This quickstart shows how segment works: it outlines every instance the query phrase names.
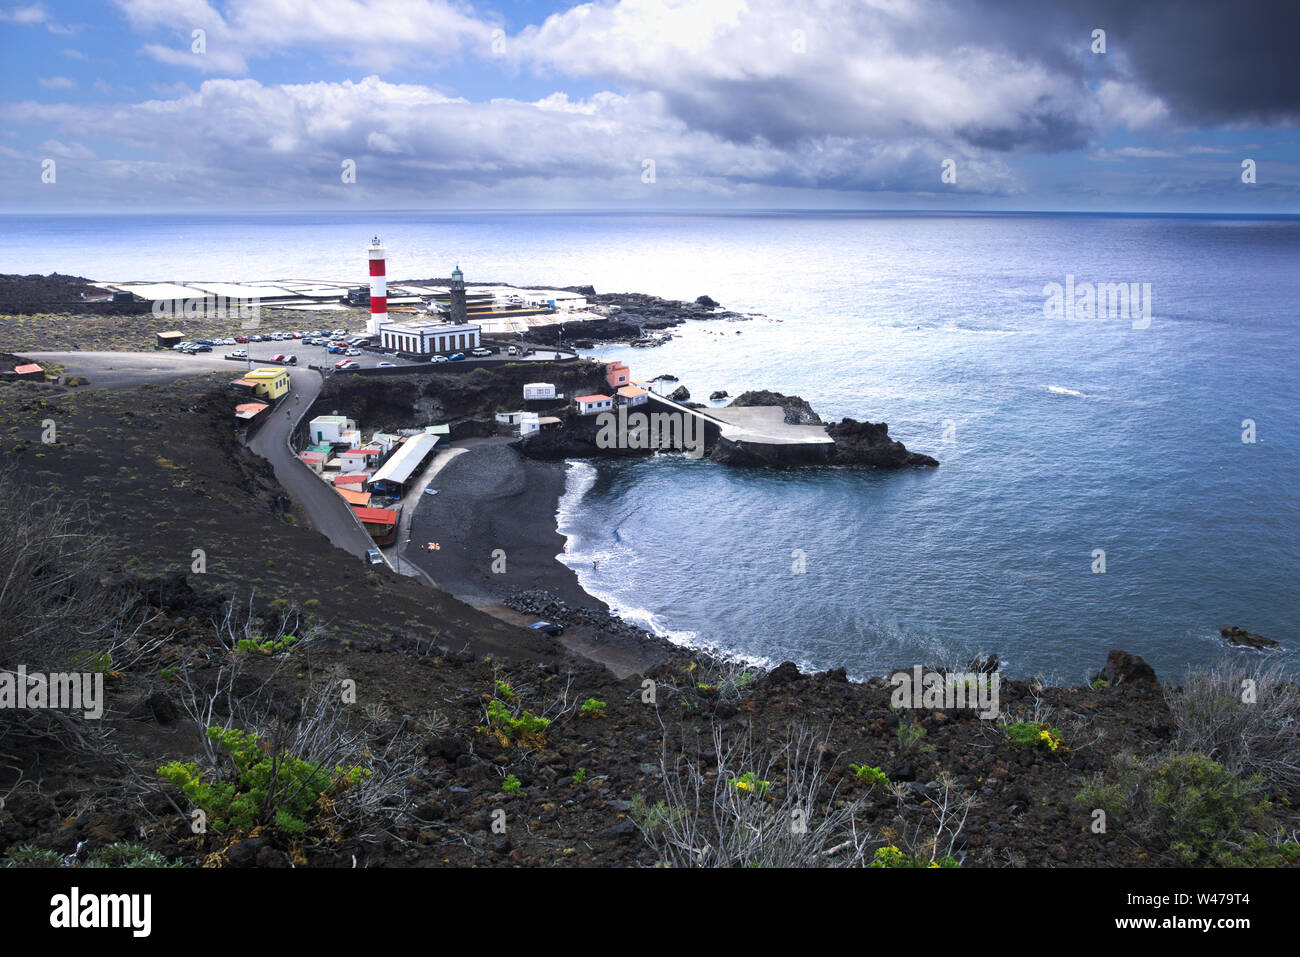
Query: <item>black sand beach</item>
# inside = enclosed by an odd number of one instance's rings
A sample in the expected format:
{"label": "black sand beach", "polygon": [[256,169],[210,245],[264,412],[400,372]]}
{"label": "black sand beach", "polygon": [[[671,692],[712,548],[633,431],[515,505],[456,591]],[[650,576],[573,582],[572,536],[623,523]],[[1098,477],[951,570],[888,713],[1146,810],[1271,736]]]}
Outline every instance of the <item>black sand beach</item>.
{"label": "black sand beach", "polygon": [[505,621],[525,627],[542,618],[565,626],[560,642],[572,650],[607,667],[620,677],[646,671],[684,655],[685,651],[610,614],[606,605],[583,590],[574,572],[555,558],[564,550],[565,539],[556,529],[556,509],[566,483],[564,463],[526,459],[506,444],[478,444],[450,460],[428,483],[439,494],[423,496],[411,523],[411,542],[403,556],[424,570],[442,590]]}
{"label": "black sand beach", "polygon": [[[425,570],[442,589],[474,604],[497,603],[518,591],[543,588],[572,605],[605,610],[605,605],[584,592],[573,572],[555,558],[564,550],[564,538],[556,529],[556,508],[565,488],[565,466],[559,462],[542,462],[524,458],[505,444],[487,444],[474,447],[450,460],[428,484],[439,494],[424,496],[411,522],[411,541],[403,557]],[[504,555],[494,560],[497,549]]]}

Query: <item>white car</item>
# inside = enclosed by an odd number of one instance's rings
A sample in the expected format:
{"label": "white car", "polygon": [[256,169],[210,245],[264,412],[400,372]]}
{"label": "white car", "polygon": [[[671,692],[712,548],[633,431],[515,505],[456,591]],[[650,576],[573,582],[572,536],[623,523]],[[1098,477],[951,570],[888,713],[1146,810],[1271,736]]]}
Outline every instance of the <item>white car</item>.
{"label": "white car", "polygon": [[491,349],[483,348],[480,348],[472,350],[471,355],[478,357],[487,357],[492,355]]}
{"label": "white car", "polygon": [[430,360],[431,362],[438,363],[444,363],[449,361],[447,357],[442,355],[433,355]]}
{"label": "white car", "polygon": [[234,351],[230,354],[232,358],[248,358],[248,354],[247,350],[243,349],[239,349]]}
{"label": "white car", "polygon": [[395,367],[394,363],[383,361],[377,363],[377,368],[390,368]]}
{"label": "white car", "polygon": [[360,351],[354,348],[348,348],[344,354],[349,357],[356,357],[361,355]]}

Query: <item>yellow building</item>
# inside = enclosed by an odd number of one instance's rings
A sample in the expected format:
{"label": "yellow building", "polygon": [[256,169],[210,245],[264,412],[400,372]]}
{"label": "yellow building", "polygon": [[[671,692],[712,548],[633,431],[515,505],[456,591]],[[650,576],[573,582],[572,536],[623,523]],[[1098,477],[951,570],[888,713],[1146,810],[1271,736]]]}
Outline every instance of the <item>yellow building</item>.
{"label": "yellow building", "polygon": [[251,388],[254,393],[269,399],[276,399],[288,393],[291,388],[291,379],[288,371],[284,369],[270,368],[259,368],[246,373],[240,380],[236,380],[234,384]]}

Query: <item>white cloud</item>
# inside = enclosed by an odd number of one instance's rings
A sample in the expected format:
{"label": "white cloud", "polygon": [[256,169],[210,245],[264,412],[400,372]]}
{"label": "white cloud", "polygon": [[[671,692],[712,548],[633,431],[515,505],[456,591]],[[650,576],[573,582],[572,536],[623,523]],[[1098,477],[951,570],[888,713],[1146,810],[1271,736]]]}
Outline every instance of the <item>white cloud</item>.
{"label": "white cloud", "polygon": [[56,140],[51,139],[41,143],[40,150],[43,154],[72,159],[94,159],[96,154],[82,144],[74,142],[69,144]]}
{"label": "white cloud", "polygon": [[31,5],[0,11],[0,20],[29,25],[47,22],[48,15],[41,3],[36,3]]}
{"label": "white cloud", "polygon": [[[374,70],[383,70],[402,63],[441,61],[475,47],[487,54],[496,22],[477,17],[466,7],[441,0],[313,0],[310,4],[291,0],[229,0],[220,11],[204,0],[115,0],[135,29],[172,31],[179,38],[177,46],[150,42],[143,51],[160,62],[210,72],[246,74],[249,61],[290,50],[310,51],[313,55]],[[204,29],[207,52],[203,55],[190,54],[194,29]]]}
{"label": "white cloud", "polygon": [[[373,76],[357,82],[265,86],[253,80],[210,79],[194,90],[155,100],[123,105],[17,104],[0,113],[10,123],[41,121],[83,137],[112,139],[173,169],[167,186],[150,187],[150,197],[161,198],[158,189],[205,190],[209,196],[227,193],[249,200],[306,201],[349,195],[403,198],[453,205],[468,191],[565,193],[652,205],[683,194],[736,196],[756,188],[939,191],[939,161],[919,142],[866,143],[852,138],[828,139],[776,149],[762,143],[738,143],[691,127],[670,112],[658,93],[601,93],[580,101],[552,95],[535,102],[504,99],[475,103],[419,85],[387,83]],[[1014,178],[999,160],[982,158],[962,166],[962,190],[999,193],[1016,191]],[[340,183],[339,168],[345,158],[357,162],[357,185],[348,188]],[[644,159],[654,159],[657,182],[651,186],[640,181]]]}
{"label": "white cloud", "polygon": [[50,90],[63,91],[69,91],[76,90],[79,86],[73,79],[62,76],[47,77],[39,78],[38,83],[43,87]]}

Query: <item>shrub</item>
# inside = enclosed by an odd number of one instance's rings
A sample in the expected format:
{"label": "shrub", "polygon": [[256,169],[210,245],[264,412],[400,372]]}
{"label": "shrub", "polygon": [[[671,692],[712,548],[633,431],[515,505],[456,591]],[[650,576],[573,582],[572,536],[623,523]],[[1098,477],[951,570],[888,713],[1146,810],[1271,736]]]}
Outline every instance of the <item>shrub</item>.
{"label": "shrub", "polygon": [[868,766],[864,764],[860,765],[849,764],[849,766],[857,781],[866,783],[873,787],[879,786],[888,788],[891,783],[889,779],[879,767]]}
{"label": "shrub", "polygon": [[505,779],[502,785],[502,791],[511,796],[516,796],[521,792],[522,788],[521,783],[515,774],[511,773]]}
{"label": "shrub", "polygon": [[1222,866],[1238,860],[1247,846],[1260,853],[1259,841],[1251,842],[1253,828],[1263,822],[1268,805],[1259,798],[1261,778],[1241,779],[1216,762],[1201,754],[1174,754],[1141,761],[1123,754],[1116,759],[1114,781],[1098,780],[1079,794],[1077,800],[1086,806],[1102,809],[1140,837],[1160,840],[1185,864],[1208,863]]}
{"label": "shrub", "polygon": [[934,751],[934,746],[922,742],[927,733],[925,728],[916,719],[906,720],[900,719],[899,724],[896,730],[896,737],[901,747],[905,752],[914,749],[922,751]]}
{"label": "shrub", "polygon": [[603,717],[607,702],[599,701],[593,698],[588,698],[580,708],[582,715],[589,717]]}
{"label": "shrub", "polygon": [[1042,722],[1022,722],[1007,725],[1004,730],[1010,740],[1017,746],[1023,748],[1043,747],[1053,752],[1065,749],[1060,729],[1052,728]]}
{"label": "shrub", "polygon": [[232,728],[208,727],[207,733],[233,761],[235,774],[232,780],[207,782],[196,763],[173,761],[158,769],[157,773],[178,788],[194,805],[206,814],[209,826],[217,833],[246,831],[260,825],[272,825],[291,834],[306,831],[307,820],[320,798],[346,789],[370,773],[358,765],[346,770],[336,766],[331,773],[321,766],[266,746],[257,734]]}
{"label": "shrub", "polygon": [[634,799],[630,816],[656,855],[661,867],[798,867],[859,866],[865,863],[868,836],[859,829],[858,818],[864,807],[860,801],[838,798],[823,766],[824,737],[811,729],[789,727],[785,739],[765,738],[757,748],[749,732],[735,740],[724,739],[721,727],[713,725],[711,755],[692,758],[678,752],[671,760],[666,740],[660,763],[664,801],[648,810],[643,799]]}
{"label": "shrub", "polygon": [[245,638],[238,639],[235,647],[238,652],[268,655],[280,653],[298,642],[298,638],[293,635],[284,635],[277,639],[264,639],[260,636],[251,639]]}
{"label": "shrub", "polygon": [[520,711],[518,715],[512,714],[508,706],[498,699],[493,699],[487,705],[488,719],[488,729],[498,737],[502,744],[538,744],[550,723],[549,719],[534,715],[526,710]]}
{"label": "shrub", "polygon": [[876,850],[869,866],[873,868],[960,868],[961,864],[956,858],[947,855],[928,861],[919,855],[909,854],[892,845],[887,845]]}
{"label": "shrub", "polygon": [[496,692],[498,696],[507,700],[515,698],[515,694],[511,686],[505,681],[499,679],[495,681]]}
{"label": "shrub", "polygon": [[1292,791],[1300,788],[1300,689],[1280,665],[1259,661],[1245,667],[1225,658],[1209,669],[1190,673],[1181,687],[1165,687],[1165,699],[1177,728],[1174,745],[1179,752],[1203,754],[1241,776],[1258,774],[1277,787]]}
{"label": "shrub", "polygon": [[73,868],[77,867],[96,868],[178,868],[184,866],[180,861],[170,861],[159,852],[134,844],[118,842],[91,851],[83,865],[74,855],[64,855],[56,851],[28,845],[20,845],[10,848],[0,866],[7,868]]}
{"label": "shrub", "polygon": [[658,834],[662,831],[674,820],[674,816],[663,800],[659,800],[653,805],[649,805],[643,794],[634,794],[630,802],[629,815],[642,832],[649,836]]}
{"label": "shrub", "polygon": [[587,770],[584,768],[579,768],[577,772],[573,775],[572,781],[574,785],[579,786],[586,782],[587,776]]}
{"label": "shrub", "polygon": [[743,792],[760,796],[767,796],[770,791],[770,782],[759,778],[752,772],[747,772],[736,778],[730,779],[729,783],[734,788]]}

